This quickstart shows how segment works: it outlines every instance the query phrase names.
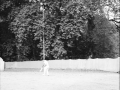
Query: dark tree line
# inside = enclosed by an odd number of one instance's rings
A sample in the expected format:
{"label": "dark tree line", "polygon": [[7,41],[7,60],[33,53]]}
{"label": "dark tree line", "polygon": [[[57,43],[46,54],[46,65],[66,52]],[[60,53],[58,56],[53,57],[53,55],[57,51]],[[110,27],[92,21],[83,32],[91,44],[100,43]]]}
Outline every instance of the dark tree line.
{"label": "dark tree line", "polygon": [[[119,56],[119,22],[116,23],[116,19],[109,20],[109,19],[105,17],[105,15],[103,11],[103,7],[107,4],[105,3],[104,3],[100,0],[74,0],[76,1],[70,0],[46,0],[47,5],[45,9],[45,13],[44,20],[43,19],[43,12],[40,11],[40,3],[30,2],[27,0],[0,0],[0,56],[4,58],[5,61],[15,61],[36,60],[42,60],[43,54],[43,36],[45,39],[45,53],[46,59],[54,60],[55,59],[86,59],[92,56],[91,58],[115,58]],[[119,8],[116,6],[117,7],[113,7],[113,13],[117,13]],[[109,1],[109,5],[113,6],[111,0],[104,0],[104,2]],[[43,29],[45,33],[44,37],[43,35]]]}

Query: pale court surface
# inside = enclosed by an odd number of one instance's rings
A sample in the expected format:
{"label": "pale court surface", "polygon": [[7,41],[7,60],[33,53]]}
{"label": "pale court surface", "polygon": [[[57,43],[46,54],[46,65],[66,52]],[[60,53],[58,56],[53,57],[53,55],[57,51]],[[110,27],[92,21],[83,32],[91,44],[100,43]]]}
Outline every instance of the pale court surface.
{"label": "pale court surface", "polygon": [[31,69],[26,70],[26,69],[16,69],[12,70],[5,70],[4,72],[0,72],[0,90],[119,90],[119,74],[117,73],[103,72],[89,71],[65,70],[50,70],[50,75],[48,76],[43,76],[41,71],[40,73],[38,69],[33,70]]}

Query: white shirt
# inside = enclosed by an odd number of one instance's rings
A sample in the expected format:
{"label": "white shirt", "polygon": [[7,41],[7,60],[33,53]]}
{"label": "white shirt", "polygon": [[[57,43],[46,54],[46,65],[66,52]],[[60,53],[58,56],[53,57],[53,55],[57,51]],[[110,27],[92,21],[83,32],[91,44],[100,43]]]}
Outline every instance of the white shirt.
{"label": "white shirt", "polygon": [[48,61],[44,60],[44,63],[45,67],[49,67]]}

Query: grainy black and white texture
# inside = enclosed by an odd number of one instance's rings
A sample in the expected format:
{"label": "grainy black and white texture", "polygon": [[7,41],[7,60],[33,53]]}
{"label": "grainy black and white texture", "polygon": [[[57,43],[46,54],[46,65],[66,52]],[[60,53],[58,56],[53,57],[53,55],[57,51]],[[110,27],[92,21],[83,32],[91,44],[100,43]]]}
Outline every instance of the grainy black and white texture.
{"label": "grainy black and white texture", "polygon": [[[85,60],[101,58],[117,58],[120,56],[119,51],[119,41],[120,19],[119,15],[120,11],[119,9],[120,4],[119,0],[0,0],[0,57],[2,57],[5,62],[14,62],[44,60],[66,60],[70,59],[75,60]],[[42,73],[37,70],[27,69],[29,70],[23,69],[24,70],[18,69],[11,69],[5,68],[5,72],[0,72],[0,90],[91,90],[119,90],[119,74],[117,73],[95,72],[67,70],[50,70],[50,76],[42,76]]]}

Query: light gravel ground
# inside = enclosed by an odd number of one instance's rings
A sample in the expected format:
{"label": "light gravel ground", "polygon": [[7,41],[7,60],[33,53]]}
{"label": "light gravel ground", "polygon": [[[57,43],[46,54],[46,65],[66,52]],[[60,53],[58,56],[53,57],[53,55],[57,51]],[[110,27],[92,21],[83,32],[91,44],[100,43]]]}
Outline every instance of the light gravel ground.
{"label": "light gravel ground", "polygon": [[43,76],[41,71],[40,73],[38,69],[28,69],[30,70],[22,69],[16,69],[12,70],[8,69],[3,72],[0,72],[0,90],[119,90],[119,76],[120,74],[116,73],[104,72],[92,71],[88,71],[70,70],[50,70],[50,75],[48,76]]}

